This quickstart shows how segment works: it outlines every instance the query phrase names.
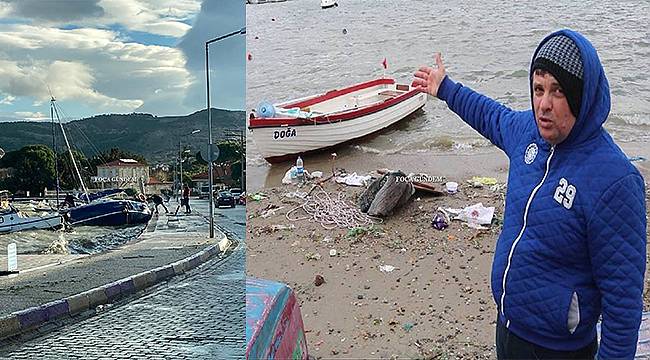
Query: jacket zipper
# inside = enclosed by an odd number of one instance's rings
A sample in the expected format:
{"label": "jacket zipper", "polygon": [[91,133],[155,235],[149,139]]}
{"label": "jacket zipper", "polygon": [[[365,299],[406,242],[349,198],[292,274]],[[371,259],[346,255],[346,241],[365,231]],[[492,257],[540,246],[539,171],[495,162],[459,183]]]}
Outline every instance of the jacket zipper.
{"label": "jacket zipper", "polygon": [[[502,283],[502,293],[500,301],[500,309],[501,313],[505,318],[504,305],[504,301],[506,293],[506,280],[507,276],[510,266],[515,247],[521,238],[525,230],[527,223],[527,217],[530,205],[534,196],[539,189],[543,184],[548,174],[550,167],[550,162],[552,157],[553,157],[555,146],[551,146],[550,153],[546,163],[546,169],[543,177],[540,183],[534,188],[529,197],[526,206],[523,217],[523,224],[521,229],[518,235],[512,245],[508,257],[508,262],[503,276]],[[510,320],[506,320],[506,328],[509,328]]]}

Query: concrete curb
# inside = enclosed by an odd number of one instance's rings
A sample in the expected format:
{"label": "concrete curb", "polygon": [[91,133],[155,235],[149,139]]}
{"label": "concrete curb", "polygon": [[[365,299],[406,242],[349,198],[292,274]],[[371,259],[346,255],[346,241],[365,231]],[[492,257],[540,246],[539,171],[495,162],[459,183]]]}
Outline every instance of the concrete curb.
{"label": "concrete curb", "polygon": [[0,318],[0,340],[15,336],[39,327],[50,321],[66,318],[95,308],[100,305],[108,304],[127,296],[133,294],[195,268],[221,252],[220,245],[225,241],[229,241],[223,232],[216,230],[223,235],[220,241],[185,259],[119,280],[84,292],[38,306],[19,311]]}

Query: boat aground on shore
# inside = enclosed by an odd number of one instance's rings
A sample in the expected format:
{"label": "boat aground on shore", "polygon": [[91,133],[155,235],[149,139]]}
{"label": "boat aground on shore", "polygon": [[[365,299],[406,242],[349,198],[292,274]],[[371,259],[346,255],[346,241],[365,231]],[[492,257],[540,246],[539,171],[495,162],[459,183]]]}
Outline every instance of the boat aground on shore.
{"label": "boat aground on shore", "polygon": [[291,159],[298,155],[321,150],[372,134],[396,123],[424,106],[426,99],[426,94],[409,85],[397,84],[394,79],[382,78],[321,94],[274,105],[263,103],[250,118],[248,128],[258,149],[267,161],[273,163]]}
{"label": "boat aground on shore", "polygon": [[44,214],[40,216],[28,216],[11,205],[8,200],[8,193],[5,189],[0,192],[0,234],[5,233],[9,233],[26,230],[37,229],[57,229],[63,227],[63,219],[58,213],[54,212],[51,214]]}

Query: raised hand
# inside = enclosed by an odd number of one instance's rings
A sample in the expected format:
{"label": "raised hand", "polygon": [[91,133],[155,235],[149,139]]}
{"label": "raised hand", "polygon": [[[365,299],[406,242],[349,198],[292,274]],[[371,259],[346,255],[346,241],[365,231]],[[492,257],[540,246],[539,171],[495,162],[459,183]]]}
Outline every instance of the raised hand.
{"label": "raised hand", "polygon": [[420,67],[414,74],[415,78],[412,85],[433,96],[437,96],[438,89],[446,74],[444,65],[440,53],[436,53],[435,56],[436,68],[425,66]]}

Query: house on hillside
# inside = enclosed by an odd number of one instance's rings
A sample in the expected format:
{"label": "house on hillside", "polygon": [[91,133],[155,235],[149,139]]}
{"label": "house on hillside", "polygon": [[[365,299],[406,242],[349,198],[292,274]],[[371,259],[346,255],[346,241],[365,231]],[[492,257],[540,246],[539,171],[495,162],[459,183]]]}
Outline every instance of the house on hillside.
{"label": "house on hillside", "polygon": [[133,159],[121,159],[97,166],[97,176],[91,177],[91,181],[96,189],[100,189],[119,188],[126,189],[130,188],[142,192],[150,178],[148,166]]}

